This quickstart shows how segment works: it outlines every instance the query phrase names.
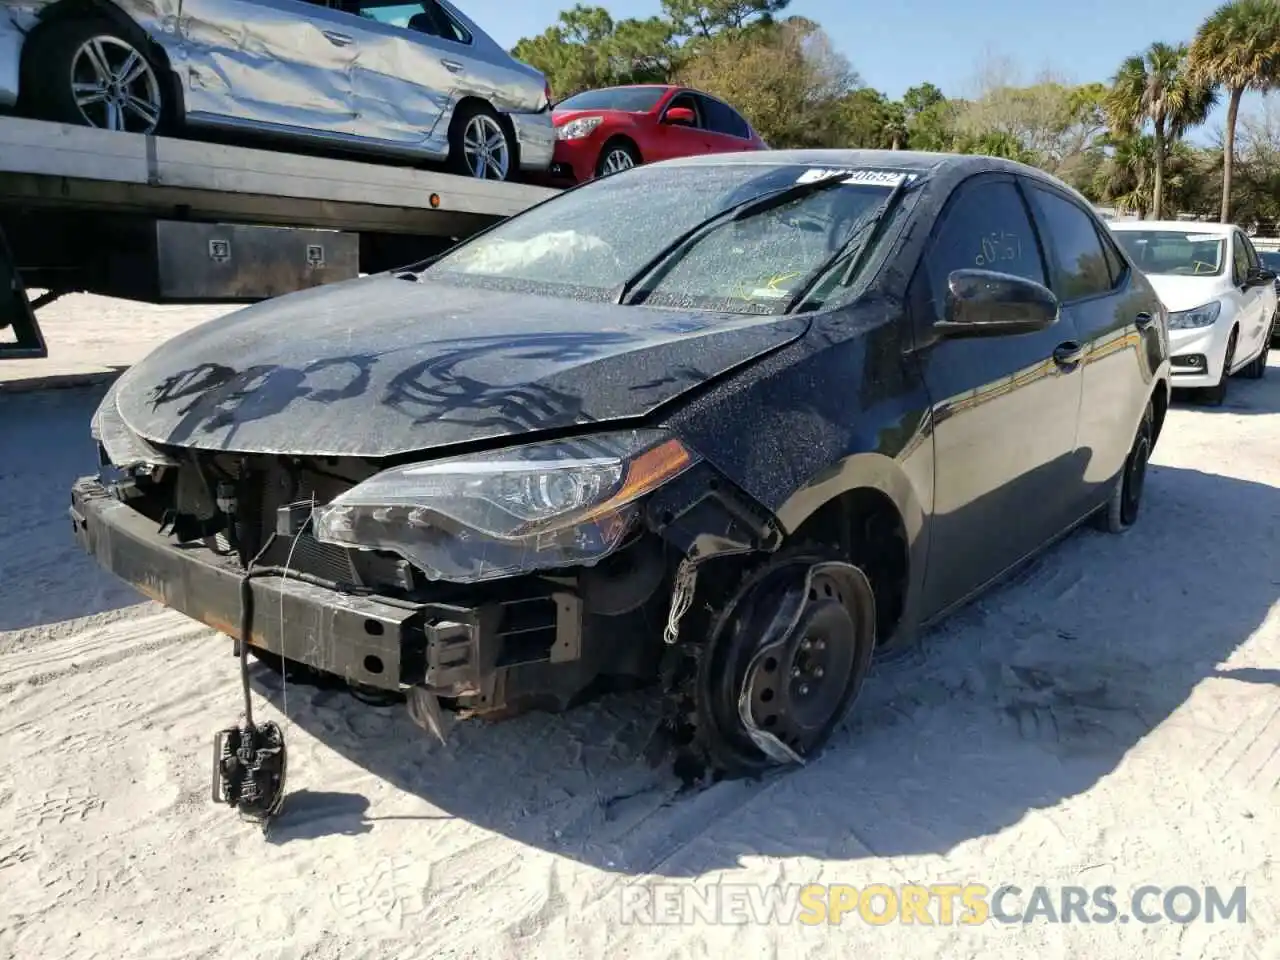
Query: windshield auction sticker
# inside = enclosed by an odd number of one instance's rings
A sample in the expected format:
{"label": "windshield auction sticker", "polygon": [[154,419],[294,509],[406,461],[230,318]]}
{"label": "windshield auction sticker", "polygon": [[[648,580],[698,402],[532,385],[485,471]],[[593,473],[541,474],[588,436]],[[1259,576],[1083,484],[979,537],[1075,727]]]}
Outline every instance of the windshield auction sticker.
{"label": "windshield auction sticker", "polygon": [[863,185],[893,187],[904,182],[909,183],[918,178],[917,174],[898,171],[862,169],[816,168],[808,170],[797,179],[796,183],[807,183],[841,174],[847,174],[847,178],[842,182],[847,185]]}

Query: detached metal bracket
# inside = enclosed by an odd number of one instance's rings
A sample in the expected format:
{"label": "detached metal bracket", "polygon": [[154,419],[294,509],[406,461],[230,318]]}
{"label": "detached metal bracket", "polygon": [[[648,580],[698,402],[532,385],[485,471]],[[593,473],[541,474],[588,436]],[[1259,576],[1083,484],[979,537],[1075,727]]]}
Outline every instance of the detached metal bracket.
{"label": "detached metal bracket", "polygon": [[42,359],[47,357],[47,347],[33,308],[28,298],[14,257],[1,228],[0,231],[0,330],[13,329],[14,341],[0,343],[0,359]]}

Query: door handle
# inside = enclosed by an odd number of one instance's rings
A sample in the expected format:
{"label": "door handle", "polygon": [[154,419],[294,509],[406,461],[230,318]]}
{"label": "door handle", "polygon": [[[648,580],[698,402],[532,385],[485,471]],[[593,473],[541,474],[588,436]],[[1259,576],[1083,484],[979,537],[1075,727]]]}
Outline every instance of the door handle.
{"label": "door handle", "polygon": [[1073,341],[1068,341],[1057,346],[1053,352],[1053,360],[1060,368],[1073,369],[1079,363],[1083,356],[1084,350],[1080,344]]}
{"label": "door handle", "polygon": [[326,30],[322,32],[326,39],[337,46],[345,46],[349,45],[354,41],[351,36],[333,31]]}
{"label": "door handle", "polygon": [[452,73],[459,73],[463,68],[463,64],[457,61],[442,59],[441,62],[444,67]]}
{"label": "door handle", "polygon": [[1144,331],[1150,327],[1154,322],[1154,318],[1150,313],[1144,312],[1140,312],[1135,317],[1135,325],[1139,331]]}

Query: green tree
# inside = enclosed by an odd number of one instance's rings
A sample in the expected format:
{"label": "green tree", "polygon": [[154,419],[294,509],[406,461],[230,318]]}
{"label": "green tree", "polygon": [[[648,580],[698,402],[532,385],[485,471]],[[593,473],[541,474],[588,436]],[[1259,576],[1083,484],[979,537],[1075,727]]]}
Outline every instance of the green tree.
{"label": "green tree", "polygon": [[1161,218],[1164,208],[1164,185],[1166,161],[1171,143],[1177,142],[1188,128],[1203,123],[1217,100],[1213,89],[1193,77],[1188,70],[1188,46],[1154,43],[1142,54],[1127,58],[1118,70],[1106,99],[1106,107],[1111,122],[1117,133],[1138,133],[1150,122],[1154,148],[1151,210],[1155,218]]}
{"label": "green tree", "polygon": [[678,81],[713,94],[735,105],[768,143],[776,147],[828,147],[847,142],[846,112],[840,106],[860,84],[848,61],[834,50],[828,38],[815,23],[799,18],[790,18],[764,28],[741,33],[727,32],[712,37],[699,46],[697,53],[678,67]]}
{"label": "green tree", "polygon": [[881,92],[869,87],[863,87],[847,93],[839,102],[840,126],[843,136],[843,145],[851,148],[877,149],[892,145],[892,138],[887,132],[895,105]]}
{"label": "green tree", "polygon": [[662,0],[663,14],[672,25],[676,36],[707,39],[724,30],[740,30],[755,24],[769,25],[789,6],[790,0],[704,0]]}
{"label": "green tree", "polygon": [[1273,0],[1235,0],[1217,8],[1202,24],[1190,48],[1191,73],[1201,82],[1225,88],[1228,94],[1228,108],[1223,155],[1221,222],[1229,222],[1231,210],[1231,194],[1238,112],[1241,97],[1247,89],[1266,91],[1280,84],[1280,4]]}
{"label": "green tree", "polygon": [[669,77],[676,52],[671,23],[659,17],[614,21],[606,9],[580,4],[561,12],[556,22],[535,38],[522,38],[511,51],[514,57],[544,72],[556,96],[563,97],[588,89],[634,82],[665,82]]}
{"label": "green tree", "polygon": [[902,98],[902,103],[909,117],[917,115],[937,105],[945,103],[947,99],[939,88],[931,83],[927,82],[908,89]]}

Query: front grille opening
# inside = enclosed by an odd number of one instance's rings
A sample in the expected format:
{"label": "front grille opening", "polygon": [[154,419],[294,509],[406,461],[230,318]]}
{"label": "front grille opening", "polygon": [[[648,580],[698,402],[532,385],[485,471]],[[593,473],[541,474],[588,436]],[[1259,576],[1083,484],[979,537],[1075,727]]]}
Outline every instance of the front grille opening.
{"label": "front grille opening", "polygon": [[556,639],[557,605],[553,597],[537,597],[503,602],[499,621],[495,633],[500,642],[498,666],[508,666],[521,663],[544,661],[548,659]]}

